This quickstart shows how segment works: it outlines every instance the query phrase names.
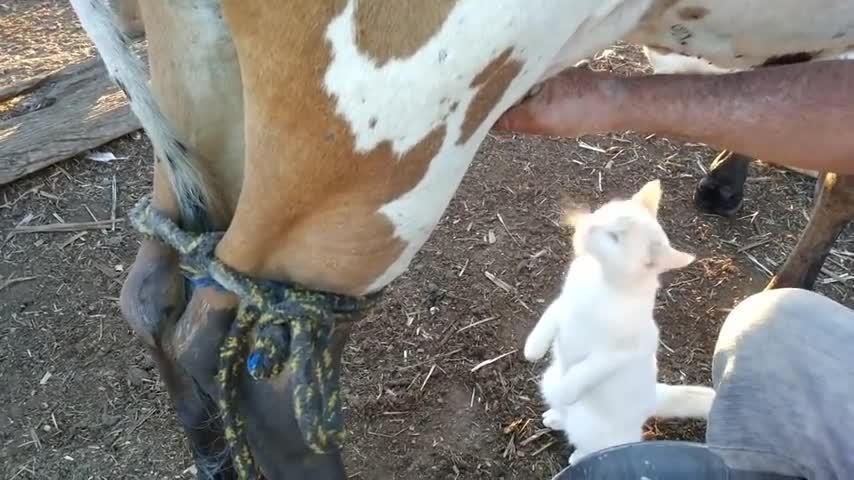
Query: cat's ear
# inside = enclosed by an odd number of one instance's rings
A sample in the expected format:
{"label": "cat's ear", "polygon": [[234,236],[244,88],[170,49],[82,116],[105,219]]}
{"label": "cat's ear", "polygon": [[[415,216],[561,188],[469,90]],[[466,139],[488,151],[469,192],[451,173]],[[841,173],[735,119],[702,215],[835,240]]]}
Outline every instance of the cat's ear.
{"label": "cat's ear", "polygon": [[564,209],[563,214],[563,219],[562,223],[565,225],[575,227],[578,225],[580,221],[591,213],[588,207],[582,206],[575,206],[573,207],[569,207]]}
{"label": "cat's ear", "polygon": [[661,183],[660,180],[656,179],[645,184],[637,193],[633,195],[632,200],[641,204],[645,208],[654,216],[656,217],[662,193]]}
{"label": "cat's ear", "polygon": [[657,253],[658,257],[653,260],[660,270],[664,271],[673,270],[685,267],[690,264],[696,259],[695,255],[680,251],[670,246],[658,250]]}

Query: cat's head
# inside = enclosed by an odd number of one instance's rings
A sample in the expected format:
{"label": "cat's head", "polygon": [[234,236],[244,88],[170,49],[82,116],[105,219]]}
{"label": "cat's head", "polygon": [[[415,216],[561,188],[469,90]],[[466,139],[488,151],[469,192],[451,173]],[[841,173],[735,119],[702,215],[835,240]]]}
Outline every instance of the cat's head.
{"label": "cat's head", "polygon": [[612,200],[593,212],[581,209],[573,210],[567,214],[566,221],[575,227],[573,238],[573,244],[576,255],[591,255],[611,271],[631,277],[662,273],[666,271],[685,267],[695,259],[694,255],[677,250],[671,246],[668,238],[657,219],[657,214],[662,192],[660,181],[656,179],[646,184],[628,200]]}

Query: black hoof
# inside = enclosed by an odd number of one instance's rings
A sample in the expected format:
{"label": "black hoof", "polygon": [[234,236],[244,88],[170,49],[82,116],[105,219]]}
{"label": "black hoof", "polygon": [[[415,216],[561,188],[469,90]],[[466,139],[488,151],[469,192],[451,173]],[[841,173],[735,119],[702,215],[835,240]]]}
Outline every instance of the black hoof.
{"label": "black hoof", "polygon": [[740,209],[743,203],[744,193],[742,188],[736,188],[728,182],[724,182],[711,175],[706,175],[699,183],[694,194],[694,201],[697,208],[704,213],[728,217],[735,215]]}

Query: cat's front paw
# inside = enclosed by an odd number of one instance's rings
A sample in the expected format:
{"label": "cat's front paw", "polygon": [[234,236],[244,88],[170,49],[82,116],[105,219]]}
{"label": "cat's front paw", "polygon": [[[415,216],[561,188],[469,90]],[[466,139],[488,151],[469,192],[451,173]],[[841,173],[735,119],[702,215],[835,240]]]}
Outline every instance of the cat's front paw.
{"label": "cat's front paw", "polygon": [[542,414],[542,417],[544,426],[553,430],[562,430],[562,421],[560,413],[555,409],[549,409]]}
{"label": "cat's front paw", "polygon": [[524,356],[528,362],[535,362],[543,358],[546,354],[548,350],[548,344],[543,343],[535,340],[529,339],[526,343],[523,350]]}

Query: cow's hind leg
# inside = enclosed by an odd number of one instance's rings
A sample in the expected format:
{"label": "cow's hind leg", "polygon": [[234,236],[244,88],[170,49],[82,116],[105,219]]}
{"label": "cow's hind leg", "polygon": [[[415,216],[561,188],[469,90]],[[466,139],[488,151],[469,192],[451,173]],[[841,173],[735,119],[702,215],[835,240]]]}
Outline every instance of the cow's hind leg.
{"label": "cow's hind leg", "polygon": [[174,252],[164,244],[151,240],[146,240],[140,249],[122,290],[121,302],[124,316],[136,334],[143,342],[154,360],[188,438],[198,472],[198,478],[207,480],[232,478],[224,445],[222,431],[214,403],[176,361],[173,346],[173,338],[186,304],[183,281]]}
{"label": "cow's hind leg", "polygon": [[752,158],[725,149],[714,160],[707,175],[700,181],[694,195],[695,205],[704,213],[726,216],[734,215],[742,206],[744,195],[744,188]]}
{"label": "cow's hind leg", "polygon": [[840,234],[851,220],[854,220],[854,176],[846,176],[833,173],[825,173],[820,175],[817,181],[817,193],[809,223],[803,231],[795,248],[789,255],[781,268],[768,284],[767,289],[782,288],[795,288],[812,289],[826,257]]}

